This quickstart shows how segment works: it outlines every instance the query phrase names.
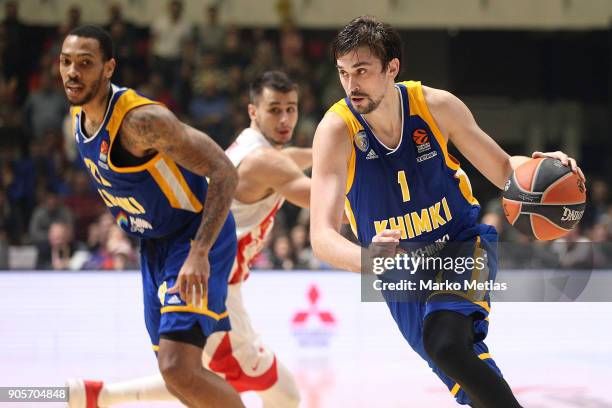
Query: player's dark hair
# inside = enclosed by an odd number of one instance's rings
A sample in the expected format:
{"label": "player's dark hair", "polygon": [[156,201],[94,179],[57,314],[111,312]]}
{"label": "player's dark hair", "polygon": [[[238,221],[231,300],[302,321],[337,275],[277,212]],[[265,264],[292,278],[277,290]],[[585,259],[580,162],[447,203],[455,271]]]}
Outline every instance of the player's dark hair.
{"label": "player's dark hair", "polygon": [[257,98],[262,94],[264,88],[268,88],[281,93],[288,93],[295,90],[297,91],[297,84],[291,80],[287,74],[281,71],[266,71],[255,79],[250,85],[249,93],[250,101],[251,103],[255,103]]}
{"label": "player's dark hair", "polygon": [[332,43],[332,53],[335,60],[360,47],[367,47],[371,50],[373,54],[381,60],[383,70],[387,69],[389,62],[396,57],[401,63],[402,52],[401,39],[399,33],[389,25],[378,21],[374,18],[369,16],[361,16],[354,19],[339,32]]}
{"label": "player's dark hair", "polygon": [[102,54],[103,60],[107,61],[114,57],[114,47],[113,42],[109,33],[100,27],[93,25],[84,25],[76,28],[69,32],[68,36],[72,35],[80,37],[91,38],[97,40],[99,44]]}

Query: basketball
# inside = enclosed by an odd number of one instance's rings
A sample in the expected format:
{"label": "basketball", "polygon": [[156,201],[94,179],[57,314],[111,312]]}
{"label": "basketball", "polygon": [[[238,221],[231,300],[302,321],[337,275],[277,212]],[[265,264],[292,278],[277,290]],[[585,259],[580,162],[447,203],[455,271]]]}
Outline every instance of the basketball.
{"label": "basketball", "polygon": [[519,166],[513,173],[505,185],[503,196],[503,208],[508,221],[522,233],[539,240],[553,240],[562,237],[578,224],[584,213],[586,194],[585,186],[577,174],[573,174],[570,167],[563,165],[558,159],[544,158],[536,158],[528,161]]}

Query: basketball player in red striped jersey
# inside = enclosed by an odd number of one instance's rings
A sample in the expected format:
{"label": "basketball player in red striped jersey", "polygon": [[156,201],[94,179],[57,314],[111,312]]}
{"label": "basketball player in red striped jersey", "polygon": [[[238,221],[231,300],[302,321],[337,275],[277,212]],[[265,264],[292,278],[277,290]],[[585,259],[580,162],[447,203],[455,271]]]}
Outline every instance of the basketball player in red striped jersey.
{"label": "basketball player in red striped jersey", "polygon": [[[251,121],[250,127],[243,130],[236,140],[225,152],[238,170],[239,182],[231,208],[236,222],[238,241],[238,251],[229,280],[228,297],[226,303],[232,327],[231,332],[220,332],[209,337],[203,352],[203,365],[222,377],[239,392],[254,391],[260,395],[264,408],[290,408],[299,406],[300,397],[293,376],[262,341],[251,325],[247,310],[242,300],[241,287],[249,275],[250,264],[263,247],[266,238],[272,230],[275,215],[286,199],[296,205],[305,208],[309,206],[310,194],[310,179],[302,172],[311,166],[312,156],[310,148],[284,147],[291,139],[298,117],[298,96],[297,87],[284,73],[277,71],[268,71],[251,83],[248,111]],[[161,376],[152,376],[109,385],[99,381],[69,380],[70,394],[69,408],[94,408],[135,401],[154,401],[175,399],[167,390]]]}

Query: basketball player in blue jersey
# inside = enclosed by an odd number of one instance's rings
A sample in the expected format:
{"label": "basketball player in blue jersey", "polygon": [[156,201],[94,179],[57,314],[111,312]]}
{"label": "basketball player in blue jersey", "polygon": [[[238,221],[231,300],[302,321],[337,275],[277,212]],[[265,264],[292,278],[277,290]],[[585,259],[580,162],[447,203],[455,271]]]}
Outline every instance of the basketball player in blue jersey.
{"label": "basketball player in blue jersey", "polygon": [[[332,45],[340,80],[347,97],[332,106],[319,124],[313,143],[313,166],[311,212],[311,240],[316,256],[339,268],[362,272],[361,250],[373,243],[387,243],[394,248],[400,244],[451,241],[467,243],[475,250],[488,250],[487,273],[494,279],[496,266],[495,247],[497,235],[493,227],[476,223],[480,206],[472,194],[470,184],[458,161],[447,152],[449,140],[493,185],[502,188],[514,168],[526,161],[527,157],[510,157],[477,125],[468,108],[456,97],[448,92],[424,86],[414,81],[394,83],[400,70],[401,40],[396,31],[370,17],[358,17],[339,32]],[[488,295],[480,299],[460,291],[430,292],[428,297],[399,302],[383,294],[393,317],[406,340],[442,380],[458,403],[478,408],[512,408],[520,406],[490,355],[484,342],[487,332],[490,306]],[[354,244],[339,234],[343,209],[361,246]],[[536,153],[532,157],[556,157],[584,178],[575,161],[561,152]],[[457,279],[476,280],[480,271],[469,273],[449,272]]]}
{"label": "basketball player in blue jersey", "polygon": [[[239,179],[231,209],[235,219],[238,248],[235,261],[229,279],[228,295],[226,303],[232,325],[230,332],[216,332],[208,337],[201,359],[203,365],[222,377],[238,392],[256,392],[261,398],[263,408],[297,408],[300,403],[300,394],[294,377],[252,326],[247,307],[242,298],[242,288],[250,274],[251,265],[272,232],[277,212],[286,200],[304,208],[310,204],[310,179],[301,171],[311,167],[312,153],[310,148],[285,147],[291,140],[298,117],[298,88],[287,75],[278,71],[267,71],[256,78],[250,85],[248,112],[251,119],[251,125],[242,131],[225,153],[238,171]],[[131,402],[174,400],[160,375],[155,375],[118,382],[108,382],[74,379],[67,380],[70,393],[69,408],[89,408],[108,407]],[[84,394],[88,398],[78,398]]]}
{"label": "basketball player in blue jersey", "polygon": [[208,336],[215,332],[230,330],[225,304],[228,278],[236,252],[235,223],[228,210],[237,184],[237,172],[224,153],[208,136],[182,123],[165,107],[132,91],[110,83],[116,64],[113,54],[113,44],[107,32],[95,26],[83,26],[71,31],[64,40],[59,61],[59,68],[67,97],[72,106],[73,129],[78,149],[103,200],[124,231],[141,239],[141,263],[144,297],[145,321],[158,361],[159,369],[170,391],[186,405],[192,407],[243,407],[239,395],[224,381],[201,365],[201,355]]}

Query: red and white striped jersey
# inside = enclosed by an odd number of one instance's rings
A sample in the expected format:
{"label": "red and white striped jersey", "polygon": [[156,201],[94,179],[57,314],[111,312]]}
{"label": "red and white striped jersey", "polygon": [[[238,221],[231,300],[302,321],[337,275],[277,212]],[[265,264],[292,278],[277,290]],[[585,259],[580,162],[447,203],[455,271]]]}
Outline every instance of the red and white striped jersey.
{"label": "red and white striped jersey", "polygon": [[[231,209],[236,222],[236,231],[238,239],[238,247],[237,254],[229,280],[230,284],[240,283],[248,277],[250,264],[263,247],[266,238],[273,228],[275,214],[284,202],[284,197],[275,192],[256,203],[243,203],[234,198]],[[226,154],[237,168],[244,158],[249,154],[259,148],[272,146],[261,133],[251,128],[245,128],[233,144],[226,150]]]}

